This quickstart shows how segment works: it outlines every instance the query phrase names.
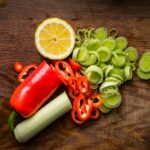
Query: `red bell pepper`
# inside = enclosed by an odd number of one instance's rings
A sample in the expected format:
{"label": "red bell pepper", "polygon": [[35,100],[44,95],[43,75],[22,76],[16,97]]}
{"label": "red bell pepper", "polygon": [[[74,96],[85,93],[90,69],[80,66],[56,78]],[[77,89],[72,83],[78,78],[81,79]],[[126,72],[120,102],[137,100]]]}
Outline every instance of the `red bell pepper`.
{"label": "red bell pepper", "polygon": [[61,84],[62,83],[58,77],[56,71],[51,67],[44,61],[26,78],[24,82],[23,82],[17,87],[12,96],[10,102],[11,106],[19,113],[24,117],[26,118],[29,117],[37,111],[46,101],[56,90]]}

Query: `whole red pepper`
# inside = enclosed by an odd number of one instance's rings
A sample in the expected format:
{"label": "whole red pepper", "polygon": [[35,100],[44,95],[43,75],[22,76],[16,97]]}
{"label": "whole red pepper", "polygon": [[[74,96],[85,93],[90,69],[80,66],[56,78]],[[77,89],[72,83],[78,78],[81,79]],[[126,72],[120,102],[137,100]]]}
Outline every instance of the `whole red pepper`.
{"label": "whole red pepper", "polygon": [[29,117],[37,111],[46,101],[56,90],[61,84],[62,83],[58,77],[56,72],[55,69],[50,66],[44,61],[25,79],[25,81],[20,84],[16,89],[13,94],[10,101],[11,106],[19,113],[24,117],[26,118]]}

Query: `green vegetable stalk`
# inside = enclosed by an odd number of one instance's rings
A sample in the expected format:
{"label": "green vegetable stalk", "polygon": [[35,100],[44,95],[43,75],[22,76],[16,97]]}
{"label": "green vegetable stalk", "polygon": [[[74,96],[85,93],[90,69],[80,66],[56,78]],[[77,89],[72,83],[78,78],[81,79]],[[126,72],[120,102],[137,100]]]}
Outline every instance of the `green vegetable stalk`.
{"label": "green vegetable stalk", "polygon": [[45,128],[52,123],[57,119],[70,110],[72,107],[71,103],[66,93],[64,91],[63,93],[51,101],[46,105],[42,108],[36,113],[34,115],[17,125],[14,131],[15,137],[18,142],[23,143],[27,142],[29,140]]}

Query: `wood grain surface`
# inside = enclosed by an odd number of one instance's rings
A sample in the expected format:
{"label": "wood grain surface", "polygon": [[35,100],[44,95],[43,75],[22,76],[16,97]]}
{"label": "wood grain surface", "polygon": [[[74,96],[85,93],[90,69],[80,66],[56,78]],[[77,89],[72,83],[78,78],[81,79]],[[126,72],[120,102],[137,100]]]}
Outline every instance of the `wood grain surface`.
{"label": "wood grain surface", "polygon": [[44,58],[36,51],[34,43],[34,33],[37,26],[40,22],[49,17],[59,17],[64,19],[70,23],[75,29],[86,27],[95,27],[104,26],[110,29],[114,27],[119,30],[119,35],[122,35],[128,38],[129,44],[137,48],[140,55],[144,52],[150,51],[150,0],[8,0],[6,5],[5,0],[1,0],[0,3],[0,150],[80,150],[150,150],[150,81],[143,81],[137,78],[135,73],[132,81],[128,81],[120,87],[120,89],[122,96],[122,105],[110,113],[105,115],[101,115],[100,119],[96,121],[89,121],[80,127],[76,125],[71,121],[69,113],[63,116],[31,140],[25,144],[21,144],[17,143],[13,135],[10,131],[7,124],[8,118],[12,109],[9,104],[10,96],[18,84],[17,79],[17,74],[14,72],[13,67],[14,62],[19,61],[23,62],[26,65],[32,63],[40,63]]}

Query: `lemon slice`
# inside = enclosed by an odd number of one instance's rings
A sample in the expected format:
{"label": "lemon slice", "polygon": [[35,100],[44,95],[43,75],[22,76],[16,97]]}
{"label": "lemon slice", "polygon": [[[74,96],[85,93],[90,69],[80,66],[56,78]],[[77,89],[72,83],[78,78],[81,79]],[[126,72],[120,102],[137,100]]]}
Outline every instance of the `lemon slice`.
{"label": "lemon slice", "polygon": [[70,25],[65,21],[58,18],[49,18],[42,22],[38,27],[35,33],[35,44],[37,48],[41,55],[50,59],[63,59],[69,56],[73,50],[75,43],[75,35],[74,31]]}

